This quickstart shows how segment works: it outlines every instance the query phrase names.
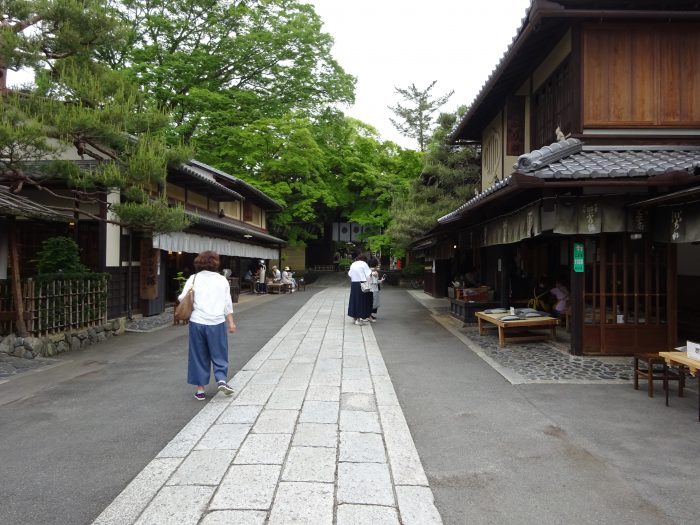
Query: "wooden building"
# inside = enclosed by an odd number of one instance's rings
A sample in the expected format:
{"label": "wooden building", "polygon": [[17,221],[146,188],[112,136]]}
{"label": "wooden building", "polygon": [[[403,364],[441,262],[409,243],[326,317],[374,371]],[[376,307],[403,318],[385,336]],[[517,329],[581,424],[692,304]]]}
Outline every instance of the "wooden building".
{"label": "wooden building", "polygon": [[477,144],[481,149],[481,192],[457,209],[439,219],[437,226],[412,247],[432,263],[431,294],[446,295],[446,283],[469,267],[478,267],[483,281],[493,289],[493,301],[499,305],[522,304],[561,278],[570,289],[569,325],[572,354],[628,354],[644,350],[665,350],[699,334],[700,308],[695,299],[700,291],[700,102],[700,11],[693,1],[610,1],[604,3],[582,0],[533,0],[514,41],[449,138],[455,144]]}
{"label": "wooden building", "polygon": [[[260,261],[278,260],[285,241],[270,234],[267,228],[267,213],[281,210],[281,206],[267,195],[242,180],[195,160],[191,160],[168,172],[165,188],[153,188],[154,193],[164,189],[169,201],[183,205],[195,222],[182,232],[152,236],[105,222],[109,214],[106,205],[71,202],[72,192],[59,183],[45,182],[55,194],[68,199],[62,203],[57,202],[57,198],[40,190],[22,190],[22,197],[45,206],[80,207],[81,213],[75,213],[73,222],[55,222],[38,224],[35,220],[18,218],[15,224],[19,252],[21,277],[32,277],[36,271],[33,261],[43,241],[54,236],[67,236],[75,239],[81,250],[81,262],[94,271],[109,273],[111,277],[108,301],[108,318],[134,314],[153,315],[162,312],[166,305],[174,301],[179,282],[175,279],[179,271],[187,275],[193,271],[193,259],[200,251],[211,249],[220,253],[223,269],[229,269],[234,277],[242,277],[248,267]],[[0,276],[7,274],[6,239],[3,235],[0,241]],[[72,160],[88,170],[94,161],[86,161],[67,151],[63,156],[64,160]],[[118,203],[123,198],[119,191],[101,195],[103,202]]]}

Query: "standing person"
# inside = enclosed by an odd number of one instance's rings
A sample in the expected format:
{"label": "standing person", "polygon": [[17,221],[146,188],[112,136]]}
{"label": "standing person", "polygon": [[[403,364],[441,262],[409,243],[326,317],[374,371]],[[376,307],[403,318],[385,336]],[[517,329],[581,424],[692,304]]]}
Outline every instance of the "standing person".
{"label": "standing person", "polygon": [[235,391],[227,384],[228,372],[228,342],[227,333],[233,333],[237,330],[233,318],[233,309],[229,283],[225,277],[217,272],[220,262],[218,254],[212,251],[204,251],[195,258],[194,267],[197,272],[188,279],[179,298],[181,302],[190,289],[194,288],[194,301],[189,326],[188,383],[197,387],[194,397],[199,401],[205,400],[204,386],[208,384],[212,366],[218,390],[229,396]]}
{"label": "standing person", "polygon": [[340,252],[336,251],[333,257],[334,272],[338,272],[339,270],[339,266],[341,257]]}
{"label": "standing person", "polygon": [[260,259],[258,272],[257,276],[258,286],[258,293],[266,293],[266,267],[264,261]]}
{"label": "standing person", "polygon": [[380,277],[379,273],[380,267],[380,262],[377,258],[373,258],[369,263],[371,270],[370,278],[369,280],[372,292],[372,299],[373,297],[371,312],[369,319],[369,321],[373,323],[377,321],[377,313],[379,305],[379,293],[381,289],[381,285],[387,277],[384,275]]}
{"label": "standing person", "polygon": [[350,296],[348,310],[348,316],[353,317],[355,325],[360,325],[368,321],[371,313],[373,294],[363,292],[361,288],[361,282],[365,282],[369,280],[371,275],[371,271],[367,263],[367,256],[360,254],[350,266],[348,274],[351,280]]}

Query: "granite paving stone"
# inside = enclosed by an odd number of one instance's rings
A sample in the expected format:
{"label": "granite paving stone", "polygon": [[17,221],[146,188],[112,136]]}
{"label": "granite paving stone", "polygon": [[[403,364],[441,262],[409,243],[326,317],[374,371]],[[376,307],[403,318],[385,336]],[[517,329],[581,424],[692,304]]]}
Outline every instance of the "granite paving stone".
{"label": "granite paving stone", "polygon": [[223,424],[228,423],[254,423],[264,407],[261,405],[231,405],[221,415],[217,421],[217,423]]}
{"label": "granite paving stone", "polygon": [[396,486],[396,492],[401,520],[403,525],[442,525],[442,520],[435,506],[432,491],[427,487],[401,486]]}
{"label": "granite paving stone", "polygon": [[344,462],[371,463],[385,463],[386,459],[384,443],[381,434],[369,433],[347,432],[340,431],[339,461]]}
{"label": "granite paving stone", "polygon": [[370,432],[375,433],[382,432],[377,412],[372,412],[352,410],[340,410],[340,422],[339,426],[341,431],[361,432]]}
{"label": "granite paving stone", "polygon": [[368,377],[364,379],[347,379],[343,378],[341,386],[341,392],[345,393],[346,392],[365,393],[370,394],[374,393],[373,387],[371,379]]}
{"label": "granite paving stone", "polygon": [[335,482],[336,458],[336,452],[334,448],[314,447],[298,447],[292,446],[284,466],[282,477],[282,481]]}
{"label": "granite paving stone", "polygon": [[295,390],[293,389],[289,390],[280,388],[278,384],[278,387],[271,396],[266,406],[269,409],[277,409],[300,410],[302,407],[305,395],[305,391],[303,388]]}
{"label": "granite paving stone", "polygon": [[167,486],[162,489],[144,511],[136,522],[137,525],[194,525],[198,524],[215,489],[213,486],[192,486]]}
{"label": "granite paving stone", "polygon": [[278,489],[270,516],[269,525],[310,525],[333,524],[333,483],[281,482]]}
{"label": "granite paving stone", "polygon": [[209,507],[211,509],[257,509],[266,510],[270,508],[281,471],[281,465],[232,465],[224,478]]}
{"label": "granite paving stone", "polygon": [[376,412],[377,408],[375,397],[369,394],[353,393],[343,393],[341,397],[341,410],[352,410]]}
{"label": "granite paving stone", "polygon": [[337,517],[336,521],[337,525],[399,525],[398,514],[396,508],[373,505],[364,505],[342,504],[337,507]]}
{"label": "granite paving stone", "polygon": [[312,385],[308,389],[306,395],[306,399],[310,401],[340,401],[340,388],[336,386]]}
{"label": "granite paving stone", "polygon": [[252,432],[262,434],[277,434],[292,433],[294,429],[299,412],[296,410],[274,410],[264,409],[261,413],[257,421],[253,427]]}
{"label": "granite paving stone", "polygon": [[235,458],[234,463],[239,464],[282,464],[286,455],[292,434],[249,434],[244,442]]}
{"label": "granite paving stone", "polygon": [[188,455],[166,484],[171,485],[218,485],[228,468],[235,455],[235,450],[195,450]]}
{"label": "granite paving stone", "polygon": [[216,424],[211,426],[196,446],[194,450],[237,450],[247,435],[251,428],[251,424]]}
{"label": "granite paving stone", "polygon": [[200,525],[264,525],[267,515],[267,511],[241,510],[225,510],[209,512],[200,523]]}
{"label": "granite paving stone", "polygon": [[346,503],[386,505],[391,506],[395,505],[393,489],[387,464],[373,463],[338,463],[337,498],[338,504]]}
{"label": "granite paving stone", "polygon": [[338,440],[338,428],[337,424],[307,423],[299,423],[294,434],[292,445],[295,446],[321,447],[327,447],[336,449]]}
{"label": "granite paving stone", "polygon": [[236,397],[232,404],[237,405],[258,405],[265,404],[275,388],[275,385],[263,384],[248,384]]}
{"label": "granite paving stone", "polygon": [[315,401],[305,401],[302,410],[299,420],[302,423],[336,423],[338,419],[339,406],[339,402]]}

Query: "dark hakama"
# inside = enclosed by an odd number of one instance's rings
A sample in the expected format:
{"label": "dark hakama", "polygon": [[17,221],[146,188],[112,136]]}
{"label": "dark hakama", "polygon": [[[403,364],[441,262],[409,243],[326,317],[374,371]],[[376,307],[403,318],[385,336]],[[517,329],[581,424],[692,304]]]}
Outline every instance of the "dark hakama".
{"label": "dark hakama", "polygon": [[372,308],[373,294],[371,293],[365,293],[361,291],[361,282],[352,282],[351,284],[348,311],[348,316],[355,318],[360,318],[365,319],[369,317]]}

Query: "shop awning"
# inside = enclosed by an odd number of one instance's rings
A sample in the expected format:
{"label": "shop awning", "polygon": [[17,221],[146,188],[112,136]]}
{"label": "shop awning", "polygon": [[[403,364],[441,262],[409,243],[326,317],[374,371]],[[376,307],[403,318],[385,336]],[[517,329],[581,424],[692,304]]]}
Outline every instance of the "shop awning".
{"label": "shop awning", "polygon": [[173,232],[175,233],[157,235],[153,239],[153,248],[174,252],[199,253],[208,250],[212,250],[222,255],[262,259],[276,259],[279,255],[276,249],[217,238],[208,237],[184,232]]}

